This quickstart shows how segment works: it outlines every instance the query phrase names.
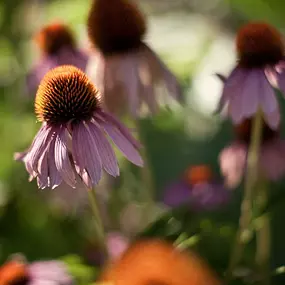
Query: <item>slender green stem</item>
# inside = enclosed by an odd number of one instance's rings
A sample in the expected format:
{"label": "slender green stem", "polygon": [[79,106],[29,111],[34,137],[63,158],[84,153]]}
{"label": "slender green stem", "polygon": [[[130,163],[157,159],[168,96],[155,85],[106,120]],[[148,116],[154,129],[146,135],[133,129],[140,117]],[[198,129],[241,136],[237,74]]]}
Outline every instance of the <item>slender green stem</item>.
{"label": "slender green stem", "polygon": [[239,223],[239,227],[236,239],[230,259],[229,266],[226,275],[226,281],[228,282],[232,279],[232,275],[233,271],[238,264],[241,260],[243,253],[245,244],[248,242],[251,236],[251,233],[249,229],[252,218],[252,202],[254,190],[257,181],[258,173],[258,159],[260,150],[260,146],[262,137],[262,112],[258,111],[254,117],[249,148],[248,150],[247,165],[244,188],[244,195],[243,200],[241,206],[241,213]]}
{"label": "slender green stem", "polygon": [[[256,230],[256,240],[257,244],[256,257],[256,263],[262,278],[262,284],[266,285],[270,285],[270,252],[271,248],[270,231],[270,218],[269,213],[264,213],[259,219],[258,226]],[[267,205],[268,199],[267,195],[268,185],[265,180],[261,180],[260,186],[258,190],[256,202],[258,207],[258,210],[261,214]]]}
{"label": "slender green stem", "polygon": [[106,244],[105,233],[103,224],[99,210],[96,195],[95,190],[91,188],[92,189],[88,189],[89,199],[95,222],[95,225],[97,233],[97,238],[103,251],[106,258],[108,258],[108,250]]}

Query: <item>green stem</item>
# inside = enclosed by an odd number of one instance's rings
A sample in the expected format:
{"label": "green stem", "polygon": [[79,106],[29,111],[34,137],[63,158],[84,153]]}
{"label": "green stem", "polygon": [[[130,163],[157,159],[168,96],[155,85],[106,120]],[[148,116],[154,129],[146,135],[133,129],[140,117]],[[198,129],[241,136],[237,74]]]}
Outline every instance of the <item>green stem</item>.
{"label": "green stem", "polygon": [[241,260],[243,253],[245,244],[250,240],[251,234],[249,228],[252,218],[252,200],[255,186],[257,181],[258,173],[258,159],[260,150],[260,146],[262,137],[262,112],[258,111],[255,116],[253,122],[253,126],[252,126],[250,143],[248,151],[247,164],[244,189],[244,195],[243,200],[241,206],[241,213],[239,223],[239,228],[237,234],[236,240],[234,246],[230,259],[229,266],[226,275],[226,281],[229,282],[232,278],[233,271]]}
{"label": "green stem", "polygon": [[[262,278],[262,284],[266,285],[270,285],[270,252],[271,248],[270,231],[270,218],[269,213],[264,213],[259,219],[258,226],[256,230],[256,241],[257,245],[256,256],[256,263]],[[256,199],[256,203],[258,207],[258,210],[261,214],[266,206],[267,206],[268,198],[267,196],[268,184],[263,180],[258,191]]]}
{"label": "green stem", "polygon": [[97,238],[100,245],[106,258],[108,258],[108,250],[106,244],[105,233],[103,224],[99,210],[96,195],[95,190],[91,188],[92,189],[88,189],[89,199],[95,222],[95,225],[97,233]]}

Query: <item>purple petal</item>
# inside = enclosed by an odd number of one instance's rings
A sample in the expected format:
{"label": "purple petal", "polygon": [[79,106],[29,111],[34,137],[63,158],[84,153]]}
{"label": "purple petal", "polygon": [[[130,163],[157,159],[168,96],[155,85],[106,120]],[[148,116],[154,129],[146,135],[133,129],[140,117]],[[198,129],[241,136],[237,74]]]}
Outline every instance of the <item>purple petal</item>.
{"label": "purple petal", "polygon": [[278,74],[276,70],[271,67],[266,67],[264,71],[265,75],[269,82],[274,88],[278,88]]}
{"label": "purple petal", "polygon": [[26,156],[28,152],[26,151],[22,152],[18,152],[14,153],[14,160],[17,161],[23,161]]}
{"label": "purple petal", "polygon": [[278,138],[277,139],[273,139],[267,142],[262,146],[260,160],[261,166],[265,176],[269,179],[275,181],[280,179],[285,176],[285,141]]}
{"label": "purple petal", "polygon": [[105,134],[101,131],[100,127],[98,127],[93,123],[89,123],[88,126],[97,147],[102,163],[103,166],[106,172],[115,177],[119,175],[119,169],[116,157],[114,152],[108,140],[105,136]]}
{"label": "purple petal", "polygon": [[279,106],[278,108],[275,112],[267,114],[265,114],[264,118],[269,127],[274,130],[277,130],[280,124],[280,113]]}
{"label": "purple petal", "polygon": [[71,165],[68,153],[67,144],[66,132],[66,128],[65,127],[61,127],[58,134],[57,134],[55,142],[55,165],[64,181],[69,185],[74,188],[76,183],[74,172],[74,171]]}
{"label": "purple petal", "polygon": [[284,66],[283,66],[280,71],[280,72],[277,76],[278,86],[281,91],[282,91],[284,97],[285,95],[285,71]]}
{"label": "purple petal", "polygon": [[241,143],[233,143],[233,144],[229,146],[222,150],[220,154],[219,159],[221,171],[225,178],[227,186],[230,188],[235,188],[240,182],[243,176],[245,170],[247,155],[247,146]]}
{"label": "purple petal", "polygon": [[50,142],[52,136],[56,128],[52,128],[44,124],[43,125],[34,139],[33,142],[25,159],[26,163],[26,167],[28,171],[31,175],[35,172],[37,173],[37,166],[39,158],[41,157],[43,153],[47,148]]}
{"label": "purple petal", "polygon": [[224,187],[221,183],[217,183],[212,181],[211,182],[201,183],[197,184],[192,187],[190,203],[191,207],[195,210],[201,211],[202,210],[213,210],[224,205],[226,205],[230,198],[230,191]]}
{"label": "purple petal", "polygon": [[247,74],[246,70],[243,69],[239,67],[236,67],[232,72],[226,81],[224,87],[221,100],[229,101],[229,108],[228,110],[229,114],[232,118],[235,123],[239,123],[242,119],[243,106],[242,101],[242,95],[244,83],[245,77],[246,79]]}
{"label": "purple petal", "polygon": [[56,166],[55,161],[55,149],[56,135],[54,135],[50,143],[48,151],[48,158],[49,174],[50,184],[49,186],[53,189],[60,185],[62,181],[62,177],[61,177],[59,172]]}
{"label": "purple petal", "polygon": [[[183,98],[183,94],[182,89],[176,77],[175,76],[168,68],[165,64],[153,50],[146,45],[143,45],[142,48],[144,59],[143,57],[143,62],[148,62],[149,69],[145,72],[148,72],[148,77],[151,77],[153,87],[157,81],[160,81],[164,83],[167,90],[169,94],[170,95],[179,102],[181,102]],[[155,96],[152,97],[155,99]]]}
{"label": "purple petal", "polygon": [[73,129],[72,140],[73,153],[76,163],[79,167],[80,170],[79,175],[83,174],[84,169],[86,170],[90,178],[93,185],[97,185],[101,178],[102,174],[102,164],[101,160],[93,135],[92,136],[83,122],[78,124],[74,125]]}
{"label": "purple petal", "polygon": [[43,189],[49,186],[49,181],[48,164],[48,152],[46,151],[41,157],[39,160],[38,164],[38,168],[37,183],[39,188],[42,189]]}
{"label": "purple petal", "polygon": [[143,99],[147,105],[149,109],[152,114],[156,114],[158,112],[159,108],[159,107],[158,103],[156,99],[154,87],[153,85],[149,85],[145,86],[142,85],[141,87],[142,91],[141,90],[141,95]]}
{"label": "purple petal", "polygon": [[128,129],[117,119],[109,113],[107,113],[102,110],[98,110],[97,112],[100,116],[99,117],[105,121],[108,121],[112,123],[133,145],[136,148],[140,148],[141,146],[141,144],[135,139],[133,137],[130,133]]}
{"label": "purple petal", "polygon": [[263,81],[265,77],[264,73],[262,69],[253,69],[249,71],[247,71],[247,75],[243,84],[244,85],[242,94],[240,94],[241,98],[240,99],[242,103],[242,115],[245,119],[246,118],[253,116],[257,111],[259,106],[259,103],[260,93],[262,93],[261,86],[262,88],[262,81]]}
{"label": "purple petal", "polygon": [[120,233],[112,232],[107,234],[107,246],[110,258],[113,260],[117,259],[120,255],[121,256],[124,251],[128,248],[129,244],[130,243],[128,239],[121,234]]}
{"label": "purple petal", "polygon": [[260,101],[264,114],[270,114],[277,111],[278,109],[278,104],[273,87],[271,86],[266,77],[264,73],[261,83],[260,92],[261,103]]}
{"label": "purple petal", "polygon": [[[127,131],[126,128],[123,133],[122,130],[122,126],[120,129],[113,123],[113,119],[111,120],[104,120],[104,121],[97,115],[94,119],[98,121],[105,131],[110,137],[114,143],[121,151],[124,156],[130,161],[136,165],[140,166],[144,165],[142,159],[133,143],[133,137],[131,141],[129,140],[130,134],[127,136],[125,135]],[[105,119],[107,119],[107,116],[105,116]]]}
{"label": "purple petal", "polygon": [[139,69],[138,65],[139,63],[137,58],[137,60],[132,57],[130,58],[126,58],[124,63],[122,75],[124,76],[123,81],[124,79],[124,85],[126,93],[127,91],[128,96],[127,96],[129,104],[129,108],[132,115],[132,116],[137,117],[139,110],[140,106],[139,101],[139,78],[138,69]]}
{"label": "purple petal", "polygon": [[184,182],[183,181],[179,181],[179,182],[174,183],[168,187],[165,191],[164,199],[163,200],[165,204],[171,207],[176,207],[184,204],[188,202],[189,202],[190,199],[191,187]]}

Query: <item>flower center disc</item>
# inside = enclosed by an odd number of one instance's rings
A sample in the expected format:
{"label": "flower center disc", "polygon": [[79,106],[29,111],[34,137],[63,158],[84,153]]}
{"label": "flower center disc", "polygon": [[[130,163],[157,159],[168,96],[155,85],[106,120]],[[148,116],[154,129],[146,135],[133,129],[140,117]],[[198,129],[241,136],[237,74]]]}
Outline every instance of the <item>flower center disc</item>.
{"label": "flower center disc", "polygon": [[126,0],[94,0],[88,18],[88,33],[90,40],[96,47],[100,49],[103,54],[108,55],[108,54],[125,52],[137,48],[141,45],[141,41],[146,31],[146,25],[144,17],[141,13],[136,5]]}
{"label": "flower center disc", "polygon": [[90,119],[96,109],[100,104],[100,98],[98,94],[98,91],[85,74],[79,69],[73,66],[60,66],[48,72],[44,77],[41,82],[36,95],[35,104],[35,112],[39,121],[43,121],[54,124],[67,123],[71,121],[80,121]]}
{"label": "flower center disc", "polygon": [[259,22],[254,23],[250,23],[244,26],[239,30],[236,41],[236,45],[239,58],[239,62],[241,66],[248,68],[263,67],[267,65],[273,65],[277,63],[283,58],[283,44],[281,34],[273,27],[265,23]]}
{"label": "flower center disc", "polygon": [[68,47],[75,48],[75,41],[71,30],[66,25],[59,23],[54,23],[49,25],[48,25],[43,28],[39,32],[35,37],[35,41],[39,46],[42,51],[47,54],[50,55],[56,54],[59,50],[65,47]]}
{"label": "flower center disc", "polygon": [[197,165],[199,166],[195,166],[191,167],[186,171],[185,176],[186,181],[190,184],[193,185],[210,181],[212,178],[212,172],[209,166],[205,165]]}

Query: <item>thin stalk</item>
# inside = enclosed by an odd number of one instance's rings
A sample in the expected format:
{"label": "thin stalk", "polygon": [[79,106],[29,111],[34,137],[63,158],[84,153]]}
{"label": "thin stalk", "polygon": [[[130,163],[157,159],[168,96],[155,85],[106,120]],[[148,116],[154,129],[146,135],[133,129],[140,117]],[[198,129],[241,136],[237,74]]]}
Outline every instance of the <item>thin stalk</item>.
{"label": "thin stalk", "polygon": [[[262,278],[262,284],[266,285],[270,285],[270,254],[271,248],[270,225],[270,218],[269,213],[264,213],[259,219],[258,226],[256,230],[256,245],[257,247],[255,260],[260,273]],[[263,180],[258,191],[258,195],[256,201],[258,208],[259,212],[261,213],[267,205],[268,199],[268,184]]]}
{"label": "thin stalk", "polygon": [[99,210],[96,195],[95,190],[91,188],[92,189],[88,189],[89,199],[90,204],[92,212],[94,217],[96,230],[98,235],[97,238],[101,248],[102,248],[103,252],[105,257],[108,258],[108,250],[106,244],[105,233],[103,224]]}
{"label": "thin stalk", "polygon": [[243,253],[245,244],[247,243],[251,235],[249,230],[250,224],[252,220],[252,201],[254,192],[254,188],[256,184],[258,175],[258,159],[260,150],[260,146],[262,137],[262,112],[258,111],[255,116],[253,122],[249,147],[248,152],[246,174],[245,178],[244,191],[244,195],[243,200],[241,206],[241,213],[239,223],[239,228],[237,234],[236,239],[230,259],[229,266],[226,275],[226,281],[229,282],[232,278],[233,271],[241,260]]}

